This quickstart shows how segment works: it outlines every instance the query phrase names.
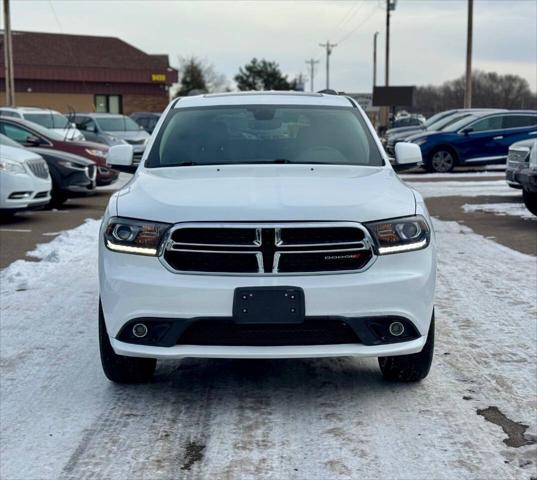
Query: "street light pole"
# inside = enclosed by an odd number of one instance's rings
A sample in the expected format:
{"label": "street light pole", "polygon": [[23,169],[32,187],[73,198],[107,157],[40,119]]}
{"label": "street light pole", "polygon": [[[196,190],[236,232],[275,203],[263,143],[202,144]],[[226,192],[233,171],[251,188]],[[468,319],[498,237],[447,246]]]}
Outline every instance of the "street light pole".
{"label": "street light pole", "polygon": [[390,63],[389,65],[390,55],[390,23],[391,11],[395,10],[396,6],[396,0],[386,0],[386,35],[385,58],[385,86],[389,86],[389,71]]}
{"label": "street light pole", "polygon": [[465,87],[464,104],[464,108],[471,108],[472,104],[472,54],[473,32],[473,0],[468,0],[468,9],[467,32],[467,41],[466,64]]}
{"label": "street light pole", "polygon": [[373,89],[376,85],[377,71],[377,38],[379,34],[379,32],[375,32],[374,34],[373,49]]}
{"label": "street light pole", "polygon": [[318,45],[326,49],[326,89],[330,89],[330,66],[329,62],[330,56],[333,50],[332,49],[338,45],[336,44],[332,44],[328,41],[324,44],[320,44]]}
{"label": "street light pole", "polygon": [[4,28],[4,56],[5,70],[6,106],[15,106],[15,91],[14,80],[13,61],[12,42],[10,16],[10,5],[9,0],[3,0]]}
{"label": "street light pole", "polygon": [[311,59],[306,61],[305,63],[309,65],[310,69],[310,91],[313,92],[314,90],[314,83],[315,65],[320,62],[319,61],[312,58]]}

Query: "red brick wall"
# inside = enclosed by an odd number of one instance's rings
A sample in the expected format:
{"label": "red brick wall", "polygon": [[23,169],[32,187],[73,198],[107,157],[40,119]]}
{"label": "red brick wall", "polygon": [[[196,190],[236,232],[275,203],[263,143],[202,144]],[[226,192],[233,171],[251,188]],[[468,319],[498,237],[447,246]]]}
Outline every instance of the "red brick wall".
{"label": "red brick wall", "polygon": [[123,95],[123,113],[128,115],[134,112],[155,112],[160,113],[165,109],[169,102],[167,91],[160,94],[155,95],[145,94],[127,94]]}

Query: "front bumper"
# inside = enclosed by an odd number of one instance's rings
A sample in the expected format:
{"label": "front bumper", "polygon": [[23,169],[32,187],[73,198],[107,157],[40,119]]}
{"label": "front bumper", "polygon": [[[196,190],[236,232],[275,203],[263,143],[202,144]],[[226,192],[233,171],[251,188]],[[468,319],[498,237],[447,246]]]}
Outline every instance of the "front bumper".
{"label": "front bumper", "polygon": [[521,185],[524,190],[534,193],[537,193],[537,169],[527,168],[521,170],[516,173],[516,181]]}
{"label": "front bumper", "polygon": [[[100,245],[99,267],[101,300],[107,329],[113,349],[120,355],[160,358],[201,357],[254,358],[283,358],[349,356],[380,356],[409,354],[421,351],[428,331],[433,309],[435,282],[435,258],[434,241],[424,250],[391,255],[379,256],[371,267],[363,272],[332,275],[287,276],[261,276],[249,277],[176,274],[166,270],[157,257],[148,257],[112,252]],[[417,339],[399,343],[375,345],[355,344],[283,346],[237,346],[177,345],[166,347],[135,344],[120,341],[116,338],[124,325],[134,319],[148,317],[183,319],[204,317],[213,318],[229,318],[232,314],[234,292],[237,287],[286,286],[300,287],[304,291],[306,316],[355,318],[397,316],[407,319],[414,325],[421,336]]]}
{"label": "front bumper", "polygon": [[[0,175],[0,210],[7,212],[12,212],[39,207],[47,204],[51,201],[50,193],[52,186],[50,178],[44,179],[27,174],[6,174]],[[18,192],[26,192],[28,196],[23,198],[14,198]]]}

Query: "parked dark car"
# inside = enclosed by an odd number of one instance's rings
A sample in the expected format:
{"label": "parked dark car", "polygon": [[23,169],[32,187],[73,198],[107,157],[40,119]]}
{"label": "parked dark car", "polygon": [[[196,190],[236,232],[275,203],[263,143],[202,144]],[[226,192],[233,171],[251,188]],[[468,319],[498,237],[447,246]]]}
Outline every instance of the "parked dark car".
{"label": "parked dark car", "polygon": [[507,158],[509,146],[518,141],[537,137],[537,110],[521,110],[503,112],[487,113],[477,112],[454,123],[440,131],[423,133],[406,139],[420,146],[426,170],[437,172],[450,172],[456,165],[503,163]]}
{"label": "parked dark car", "polygon": [[146,112],[135,112],[130,115],[130,117],[147,132],[150,134],[152,133],[161,115],[160,113]]}
{"label": "parked dark car", "polygon": [[529,211],[537,216],[537,138],[532,138],[534,139],[517,142],[510,147],[508,155],[506,173],[506,179],[509,186],[523,190],[523,194],[524,202]]}
{"label": "parked dark car", "polygon": [[50,204],[54,206],[58,206],[62,204],[69,198],[91,195],[95,193],[96,189],[96,167],[95,163],[80,156],[57,150],[37,147],[24,147],[17,142],[0,133],[0,146],[9,146],[29,150],[40,155],[46,161],[52,182],[51,200]]}
{"label": "parked dark car", "polygon": [[59,150],[81,156],[90,160],[97,165],[97,171],[96,180],[98,186],[111,184],[117,180],[119,173],[107,167],[106,157],[109,148],[101,144],[91,142],[69,141],[65,141],[63,136],[55,132],[28,121],[9,117],[0,117],[0,133],[26,147],[39,147],[43,149]]}
{"label": "parked dark car", "polygon": [[517,142],[511,145],[508,152],[506,167],[506,180],[508,185],[513,188],[522,189],[522,186],[517,179],[517,173],[528,167],[529,163],[531,149],[537,139],[530,139]]}
{"label": "parked dark car", "polygon": [[425,123],[421,119],[416,116],[412,115],[408,116],[397,119],[392,122],[392,128],[394,129],[408,127],[420,127]]}
{"label": "parked dark car", "polygon": [[126,143],[132,145],[133,149],[133,158],[134,164],[138,164],[142,157],[148,140],[150,136],[144,129],[133,120],[125,115],[105,113],[76,113],[73,120],[77,127],[84,135],[87,140],[105,144],[109,146]]}

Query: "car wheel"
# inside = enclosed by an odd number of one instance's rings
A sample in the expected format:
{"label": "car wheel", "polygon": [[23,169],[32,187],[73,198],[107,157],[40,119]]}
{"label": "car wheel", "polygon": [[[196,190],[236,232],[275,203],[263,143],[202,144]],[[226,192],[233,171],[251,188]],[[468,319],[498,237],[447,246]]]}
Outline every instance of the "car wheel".
{"label": "car wheel", "polygon": [[109,380],[116,383],[125,383],[129,384],[136,383],[144,383],[150,381],[156,368],[157,359],[130,357],[117,355],[112,348],[106,328],[103,311],[99,302],[99,338],[100,354],[103,371]]}
{"label": "car wheel", "polygon": [[526,207],[532,214],[537,216],[537,193],[535,192],[530,192],[526,190],[523,190],[523,197],[524,203]]}
{"label": "car wheel", "polygon": [[432,362],[434,349],[434,335],[435,325],[433,313],[426,342],[421,352],[415,354],[387,357],[380,357],[378,360],[381,371],[385,380],[403,382],[415,382],[424,379],[428,374],[430,370]]}
{"label": "car wheel", "polygon": [[430,160],[426,165],[427,169],[432,172],[441,173],[446,173],[452,171],[455,165],[455,157],[453,153],[449,150],[445,149],[439,149],[432,153]]}
{"label": "car wheel", "polygon": [[51,193],[51,200],[49,204],[52,207],[59,207],[63,205],[67,200],[68,198],[65,194],[58,190],[54,188],[53,189]]}

